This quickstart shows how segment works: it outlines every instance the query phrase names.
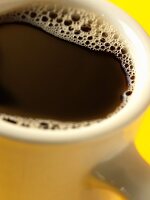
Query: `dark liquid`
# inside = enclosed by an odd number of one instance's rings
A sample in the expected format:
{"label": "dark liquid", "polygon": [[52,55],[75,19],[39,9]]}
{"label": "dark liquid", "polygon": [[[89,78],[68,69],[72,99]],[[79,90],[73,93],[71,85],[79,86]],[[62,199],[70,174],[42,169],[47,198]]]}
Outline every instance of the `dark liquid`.
{"label": "dark liquid", "polygon": [[46,33],[41,30],[31,26],[23,24],[17,24],[5,24],[0,26],[0,112],[9,114],[22,116],[55,119],[63,121],[78,121],[95,119],[100,118],[104,118],[118,107],[119,107],[123,100],[122,96],[128,87],[127,77],[121,66],[120,62],[114,55],[100,51],[93,51],[75,44],[65,41]]}

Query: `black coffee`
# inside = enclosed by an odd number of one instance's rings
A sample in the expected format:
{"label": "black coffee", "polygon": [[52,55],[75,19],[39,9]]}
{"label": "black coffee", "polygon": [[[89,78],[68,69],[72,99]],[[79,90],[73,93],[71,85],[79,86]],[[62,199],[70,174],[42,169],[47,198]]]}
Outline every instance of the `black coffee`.
{"label": "black coffee", "polygon": [[45,33],[42,31],[30,26],[21,24],[0,25],[1,62],[0,67],[1,76],[0,85],[0,111],[8,114],[35,117],[74,121],[87,120],[98,118],[103,118],[116,109],[121,104],[123,93],[128,89],[128,82],[125,74],[118,59],[111,54],[100,51],[96,52],[65,41]]}
{"label": "black coffee", "polygon": [[[61,18],[57,18],[57,13],[54,12],[50,14],[51,20],[49,24],[50,29],[53,25],[52,22],[54,19],[59,23],[63,23],[70,31],[74,31],[74,40],[81,41],[84,36],[80,32],[87,34],[86,45],[69,42],[63,37],[60,38],[46,32],[32,25],[24,23],[27,16],[22,17],[22,22],[4,23],[0,25],[0,106],[0,112],[5,114],[26,117],[48,119],[54,119],[62,121],[83,121],[97,119],[103,119],[120,107],[124,100],[124,94],[129,88],[129,79],[121,60],[128,51],[124,48],[120,49],[121,52],[120,57],[115,55],[115,49],[120,47],[107,42],[108,33],[103,31],[101,39],[93,42],[94,48],[87,48],[93,39],[91,32],[91,24],[82,24],[81,30],[72,30],[71,24],[79,20],[81,16],[76,14],[72,15],[72,21],[67,20],[65,21]],[[36,20],[37,12],[25,13]],[[47,23],[48,17],[44,15],[42,18],[43,23]],[[126,67],[129,67],[129,63],[126,63]],[[59,29],[64,34],[63,29]],[[70,34],[66,32],[66,36]],[[115,36],[117,41],[117,35],[113,35]],[[110,47],[110,52],[107,51]]]}

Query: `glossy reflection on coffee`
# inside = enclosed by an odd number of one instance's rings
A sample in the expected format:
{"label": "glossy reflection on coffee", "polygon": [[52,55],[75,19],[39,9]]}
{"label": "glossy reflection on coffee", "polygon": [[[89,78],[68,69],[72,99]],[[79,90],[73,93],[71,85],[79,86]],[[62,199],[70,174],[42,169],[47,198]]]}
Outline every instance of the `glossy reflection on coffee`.
{"label": "glossy reflection on coffee", "polygon": [[[96,35],[92,34],[92,20],[88,23],[79,23],[83,16],[75,11],[72,14],[70,19],[65,20],[62,15],[56,12],[47,10],[40,19],[42,24],[39,23],[38,12],[28,9],[15,15],[4,16],[5,20],[0,26],[0,54],[1,58],[0,67],[0,112],[10,115],[25,117],[47,119],[76,122],[106,118],[109,114],[113,113],[125,103],[125,99],[132,93],[131,88],[134,81],[134,75],[129,68],[133,68],[127,50],[123,44],[117,42],[119,36],[114,33],[112,42],[110,39],[110,33],[102,30],[96,40]],[[60,34],[53,30],[55,24],[55,29],[59,29]],[[67,15],[62,9],[61,13]],[[23,20],[16,20],[21,18]]]}

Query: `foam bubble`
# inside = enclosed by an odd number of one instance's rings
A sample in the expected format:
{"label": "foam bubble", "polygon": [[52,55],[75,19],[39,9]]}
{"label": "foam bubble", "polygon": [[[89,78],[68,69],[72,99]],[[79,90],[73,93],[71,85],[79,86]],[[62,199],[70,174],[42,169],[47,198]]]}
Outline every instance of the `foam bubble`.
{"label": "foam bubble", "polygon": [[[62,6],[55,4],[35,4],[35,5],[18,9],[17,11],[13,11],[7,14],[0,16],[0,23],[15,22],[21,22],[28,23],[34,26],[38,27],[42,29],[48,33],[60,38],[77,44],[88,48],[95,51],[104,51],[112,53],[121,61],[124,70],[127,76],[129,85],[128,90],[124,93],[123,97],[123,101],[120,107],[115,111],[117,112],[125,106],[133,92],[135,81],[135,73],[134,64],[132,58],[128,49],[128,45],[118,32],[116,28],[111,25],[105,18],[103,15],[99,15],[99,16],[92,12],[86,10],[73,7],[69,6]],[[13,124],[17,124],[26,127],[33,127],[43,129],[48,129],[55,130],[60,129],[77,128],[81,126],[89,126],[90,124],[96,122],[69,123],[57,122],[58,121],[37,119],[24,118],[17,116],[9,116],[5,114],[1,114],[0,117],[3,120]],[[111,117],[114,113],[107,116]],[[100,119],[95,122],[101,121]]]}

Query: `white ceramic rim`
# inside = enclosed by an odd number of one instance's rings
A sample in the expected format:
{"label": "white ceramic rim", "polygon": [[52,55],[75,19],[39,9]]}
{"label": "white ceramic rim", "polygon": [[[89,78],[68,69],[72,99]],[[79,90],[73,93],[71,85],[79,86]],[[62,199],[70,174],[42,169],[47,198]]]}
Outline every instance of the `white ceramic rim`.
{"label": "white ceramic rim", "polygon": [[[54,143],[60,143],[77,142],[102,136],[107,135],[113,134],[117,132],[125,127],[132,122],[142,114],[145,110],[149,104],[150,100],[150,61],[149,57],[150,51],[150,45],[148,36],[140,26],[137,22],[130,17],[123,11],[114,5],[110,3],[103,0],[66,0],[66,2],[72,2],[83,6],[92,9],[98,13],[102,13],[118,27],[127,36],[125,37],[133,40],[133,45],[131,42],[131,47],[136,57],[137,63],[137,76],[135,89],[133,94],[128,104],[119,112],[112,117],[99,123],[95,123],[88,127],[83,127],[75,129],[65,130],[42,130],[34,128],[28,128],[15,125],[0,120],[0,135],[8,138],[23,140],[31,142]],[[12,2],[20,3],[28,0],[10,0],[11,4],[16,5]],[[0,2],[0,6],[2,7],[8,4],[8,0]],[[143,63],[141,71],[141,65]]]}

